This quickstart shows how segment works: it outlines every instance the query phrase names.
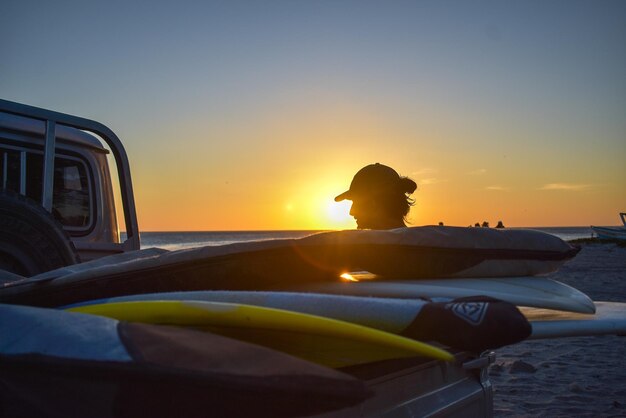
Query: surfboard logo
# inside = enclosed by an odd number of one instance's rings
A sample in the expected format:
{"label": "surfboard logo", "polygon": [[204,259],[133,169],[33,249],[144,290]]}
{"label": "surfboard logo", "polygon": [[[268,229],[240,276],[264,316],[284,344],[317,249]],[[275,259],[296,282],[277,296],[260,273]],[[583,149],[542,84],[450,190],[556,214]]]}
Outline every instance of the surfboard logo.
{"label": "surfboard logo", "polygon": [[486,314],[489,303],[487,302],[461,302],[457,303],[451,303],[446,305],[446,308],[451,310],[455,315],[472,325],[477,326],[481,324]]}

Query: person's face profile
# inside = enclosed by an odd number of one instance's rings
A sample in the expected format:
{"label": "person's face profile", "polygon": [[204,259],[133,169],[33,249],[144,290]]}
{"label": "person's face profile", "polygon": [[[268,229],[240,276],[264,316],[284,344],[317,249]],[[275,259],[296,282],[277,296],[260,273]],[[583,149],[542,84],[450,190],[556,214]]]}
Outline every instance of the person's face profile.
{"label": "person's face profile", "polygon": [[375,197],[370,195],[364,194],[365,195],[354,196],[352,199],[352,205],[349,214],[354,217],[357,224],[357,229],[370,229],[375,228],[376,221],[380,216],[377,203]]}

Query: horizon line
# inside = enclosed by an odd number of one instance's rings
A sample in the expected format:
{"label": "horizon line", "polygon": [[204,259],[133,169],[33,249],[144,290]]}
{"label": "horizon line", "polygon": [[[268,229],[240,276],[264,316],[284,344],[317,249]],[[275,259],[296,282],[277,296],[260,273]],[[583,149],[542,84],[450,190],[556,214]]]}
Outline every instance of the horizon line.
{"label": "horizon line", "polygon": [[[241,229],[237,230],[233,229],[193,230],[194,229],[184,230],[146,230],[140,231],[140,234],[148,232],[151,233],[180,233],[203,232],[219,232],[226,233],[249,232],[312,232],[335,231],[358,230],[355,228],[340,229],[326,228],[322,228],[320,229]],[[511,228],[519,229],[548,228],[591,228],[592,225],[542,225],[544,226],[505,226],[504,229]],[[465,228],[474,228],[474,226],[448,225],[443,226],[447,226]],[[594,226],[605,226],[610,227],[621,226],[623,225],[593,225]],[[429,225],[419,225],[422,226],[440,226],[435,224]],[[489,229],[499,229],[494,226],[490,226]],[[120,231],[120,233],[126,233],[126,231]]]}

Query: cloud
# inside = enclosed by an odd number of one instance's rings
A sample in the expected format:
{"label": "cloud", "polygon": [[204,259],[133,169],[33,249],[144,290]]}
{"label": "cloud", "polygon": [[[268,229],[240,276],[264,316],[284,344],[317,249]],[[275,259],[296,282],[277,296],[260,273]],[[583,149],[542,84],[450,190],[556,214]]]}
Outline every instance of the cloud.
{"label": "cloud", "polygon": [[412,172],[411,175],[413,177],[418,177],[426,175],[430,175],[438,172],[438,170],[437,169],[429,168],[422,168],[422,169]]}
{"label": "cloud", "polygon": [[493,186],[489,186],[485,187],[485,190],[494,191],[506,191],[510,190],[506,187],[494,185]]}
{"label": "cloud", "polygon": [[575,191],[580,191],[589,189],[592,186],[588,184],[558,183],[548,183],[538,189],[541,190],[552,190]]}
{"label": "cloud", "polygon": [[419,187],[420,186],[436,184],[448,181],[440,178],[433,177],[440,171],[435,168],[426,167],[420,169],[416,171],[413,171],[409,177],[416,181]]}
{"label": "cloud", "polygon": [[425,178],[423,179],[417,180],[417,184],[420,185],[430,185],[440,183],[448,181],[444,179],[432,178]]}
{"label": "cloud", "polygon": [[482,168],[480,169],[474,170],[467,173],[467,174],[472,175],[483,175],[487,173],[487,169]]}

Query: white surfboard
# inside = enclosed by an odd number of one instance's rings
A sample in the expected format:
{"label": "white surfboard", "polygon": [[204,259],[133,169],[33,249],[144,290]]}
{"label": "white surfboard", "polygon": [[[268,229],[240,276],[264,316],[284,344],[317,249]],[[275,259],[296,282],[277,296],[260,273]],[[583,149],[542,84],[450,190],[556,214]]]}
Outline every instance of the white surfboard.
{"label": "white surfboard", "polygon": [[[450,299],[480,295],[493,297],[520,306],[558,310],[582,313],[595,313],[594,303],[587,295],[572,287],[557,281],[543,277],[533,277],[466,279],[396,280],[372,280],[377,276],[367,273],[365,274],[353,274],[355,281],[309,283],[281,288],[281,291],[308,292],[339,295],[405,299],[433,298]],[[265,292],[198,291],[200,292],[173,292],[154,294],[124,296],[99,300],[100,302],[111,301],[153,300],[163,297],[167,300],[171,300],[170,295],[176,300],[186,299],[183,295],[190,293],[197,297],[204,293],[211,295],[208,299],[200,299],[226,302],[253,303],[248,299],[228,299],[232,297],[238,298],[242,296],[226,296],[249,293],[259,295]],[[293,309],[288,306],[273,306],[284,309]]]}
{"label": "white surfboard", "polygon": [[626,303],[616,302],[596,302],[596,314],[586,314],[531,308],[521,308],[522,312],[531,323],[532,327],[532,333],[529,339],[539,339],[603,335],[626,335]]}
{"label": "white surfboard", "polygon": [[422,308],[427,302],[423,300],[361,297],[339,295],[287,292],[247,291],[184,291],[180,292],[172,292],[141,294],[94,300],[71,305],[65,308],[72,308],[89,305],[138,301],[199,301],[244,304],[291,311],[326,317],[353,323],[393,333],[399,333],[413,321]]}
{"label": "white surfboard", "polygon": [[493,297],[519,306],[523,306],[568,311],[582,313],[595,313],[594,303],[587,295],[572,287],[557,281],[543,277],[483,278],[406,280],[368,280],[369,275],[356,276],[356,281],[350,281],[330,283],[309,283],[288,288],[292,290],[336,294],[396,298],[455,298],[480,295]]}
{"label": "white surfboard", "polygon": [[453,362],[454,356],[441,348],[395,334],[335,319],[279,309],[235,303],[191,300],[153,300],[151,301],[111,302],[70,308],[71,311],[104,316],[124,321],[189,327],[264,346],[331,367],[342,367],[398,358],[421,356]]}
{"label": "white surfboard", "polygon": [[[407,337],[421,341],[435,341],[447,346],[479,352],[487,348],[495,348],[517,342],[531,334],[530,325],[519,311],[509,303],[481,299],[471,301],[434,303],[419,299],[379,298],[308,293],[257,291],[186,291],[144,294],[96,300],[66,307],[73,310],[91,313],[100,306],[137,306],[131,304],[142,304],[147,307],[141,313],[171,322],[173,313],[155,312],[158,306],[170,306],[166,303],[178,303],[221,304],[252,307],[332,319]],[[252,318],[242,319],[249,322]],[[304,333],[303,329],[295,332]]]}

